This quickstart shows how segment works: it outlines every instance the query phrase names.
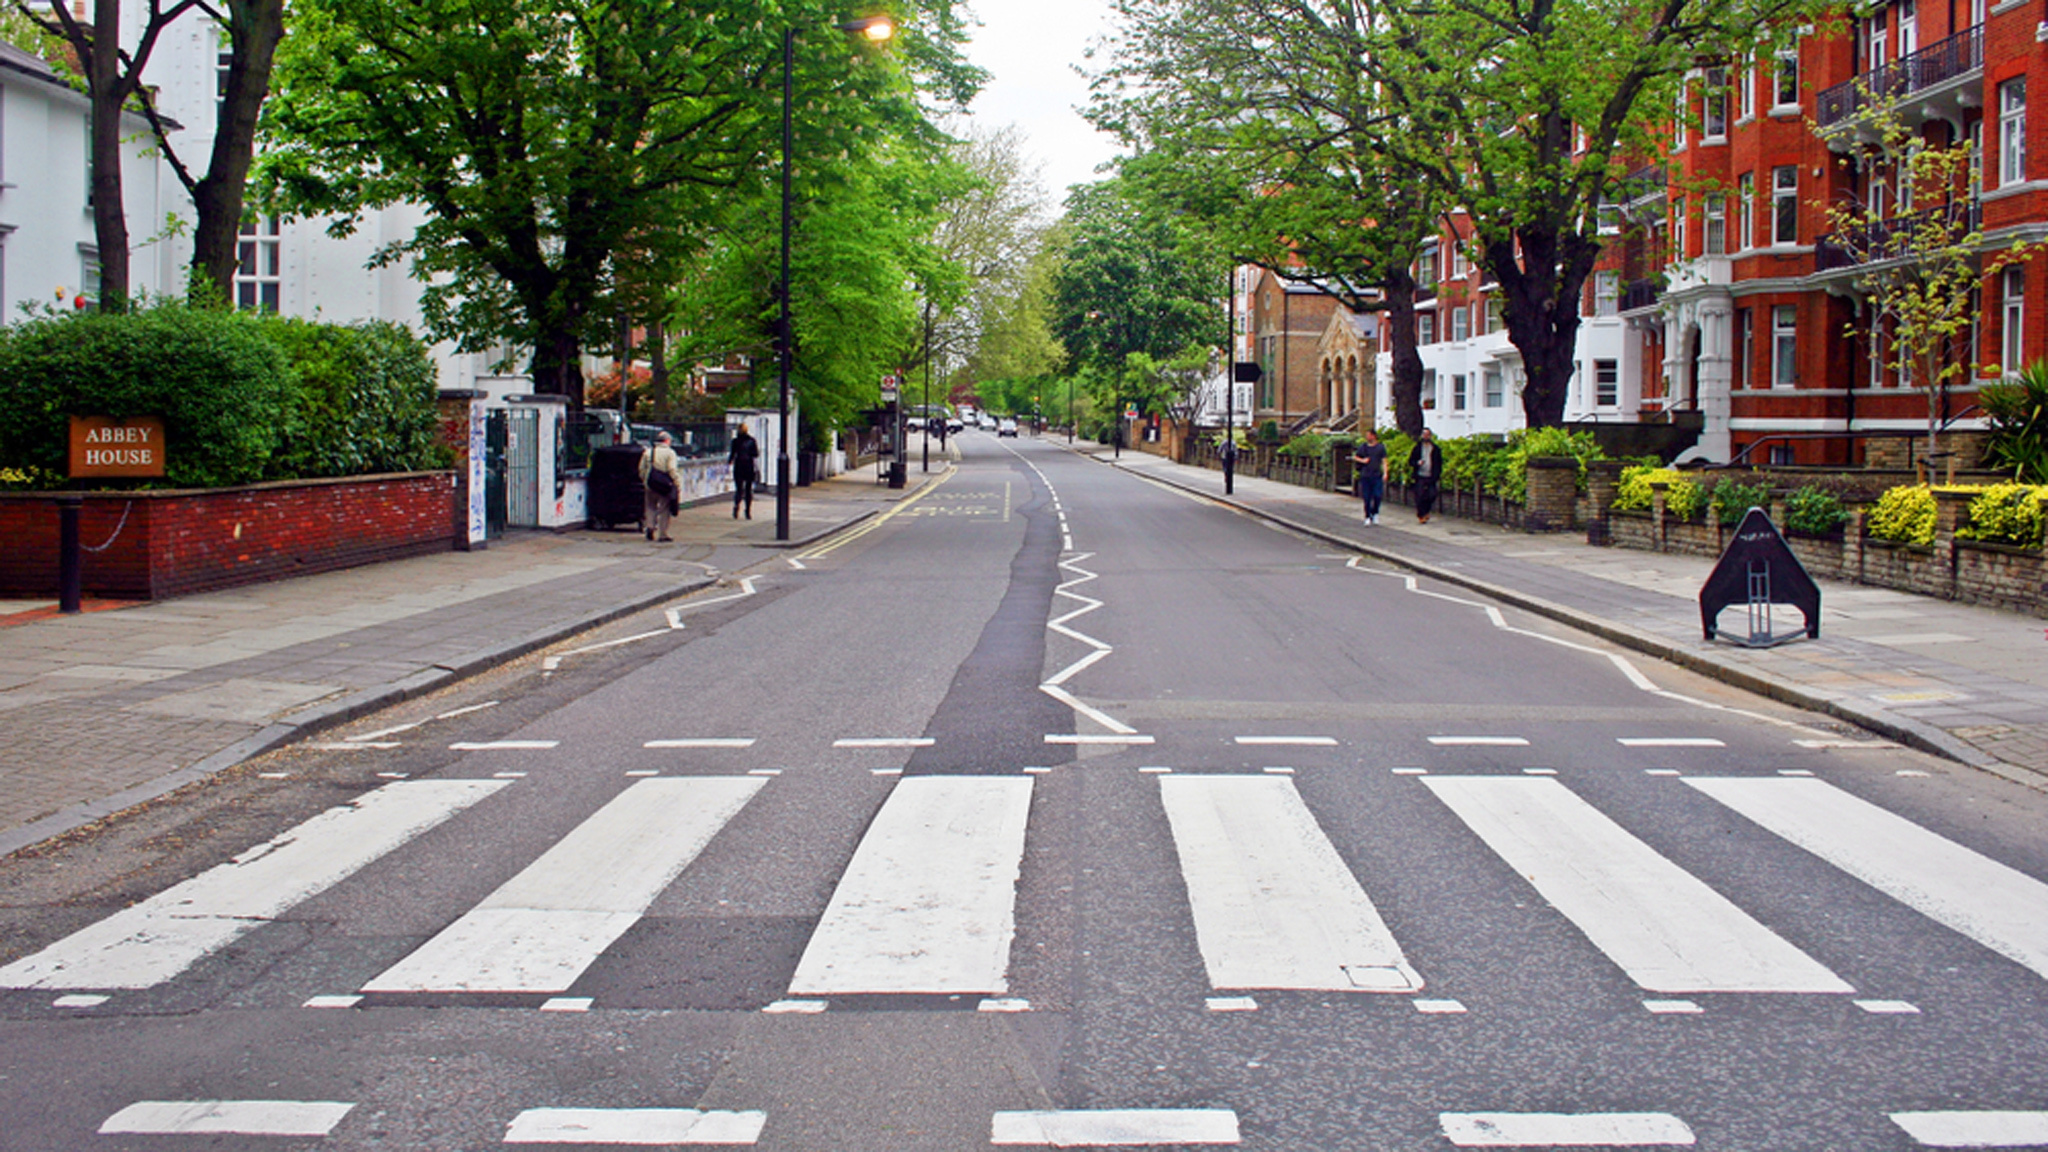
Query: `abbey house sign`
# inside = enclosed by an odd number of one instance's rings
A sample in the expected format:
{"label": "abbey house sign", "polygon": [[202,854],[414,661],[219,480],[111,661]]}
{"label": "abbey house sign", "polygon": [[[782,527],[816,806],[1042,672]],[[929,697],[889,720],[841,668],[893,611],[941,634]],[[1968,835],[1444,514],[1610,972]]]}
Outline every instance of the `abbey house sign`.
{"label": "abbey house sign", "polygon": [[147,416],[122,419],[100,416],[72,416],[69,420],[69,476],[73,479],[159,477],[165,474],[166,448],[162,417]]}

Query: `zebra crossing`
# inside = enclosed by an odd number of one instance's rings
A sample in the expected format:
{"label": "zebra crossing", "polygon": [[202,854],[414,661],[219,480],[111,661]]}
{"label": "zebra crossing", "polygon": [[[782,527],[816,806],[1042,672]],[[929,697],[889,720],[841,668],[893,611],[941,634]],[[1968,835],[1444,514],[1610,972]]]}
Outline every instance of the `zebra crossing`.
{"label": "zebra crossing", "polygon": [[[789,979],[786,1000],[930,993],[1006,998],[1019,886],[1038,775],[897,777],[846,863]],[[1479,775],[1393,770],[1432,796],[1645,994],[1663,997],[1702,993],[1851,995],[1855,985],[1644,842],[1554,774]],[[1348,991],[1416,996],[1427,984],[1296,786],[1294,773],[1205,773],[1146,767],[1173,844],[1189,920],[1211,992]],[[778,776],[738,776],[640,776],[503,884],[409,953],[351,990],[358,994],[566,993]],[[93,995],[153,988],[503,789],[528,783],[498,778],[393,781],[219,865],[0,968],[0,989],[62,992],[74,1008],[101,1004]],[[2048,976],[2048,885],[1813,776],[1675,776],[1669,778],[1868,886],[2041,976]],[[1913,1004],[1876,998],[1856,1002],[1871,1013],[1912,1014]],[[1650,1010],[1688,1011],[1689,1001],[1651,1000]],[[1459,1010],[1416,997],[1419,1012]]]}

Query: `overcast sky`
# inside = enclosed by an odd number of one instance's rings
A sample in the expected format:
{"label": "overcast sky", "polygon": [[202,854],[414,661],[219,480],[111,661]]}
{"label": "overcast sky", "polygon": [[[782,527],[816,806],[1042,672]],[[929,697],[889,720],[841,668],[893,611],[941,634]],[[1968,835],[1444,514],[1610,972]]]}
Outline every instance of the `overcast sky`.
{"label": "overcast sky", "polygon": [[1097,179],[1093,169],[1117,153],[1112,139],[1098,133],[1075,111],[1087,101],[1087,81],[1075,71],[1088,45],[1107,30],[1107,12],[1100,0],[972,0],[971,9],[981,22],[967,51],[971,60],[994,74],[971,108],[978,123],[989,129],[1015,123],[1027,139],[1027,149],[1042,165],[1042,182],[1056,213],[1069,185]]}

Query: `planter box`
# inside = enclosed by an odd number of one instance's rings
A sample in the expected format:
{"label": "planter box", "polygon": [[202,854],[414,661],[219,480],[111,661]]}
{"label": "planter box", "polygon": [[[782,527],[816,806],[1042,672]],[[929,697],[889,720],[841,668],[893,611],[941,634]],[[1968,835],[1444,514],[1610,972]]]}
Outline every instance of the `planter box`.
{"label": "planter box", "polygon": [[[85,493],[80,519],[83,586],[88,595],[110,598],[159,599],[453,549],[453,472],[432,472],[280,482],[221,489]],[[54,493],[0,493],[0,538],[10,543],[0,558],[0,595],[44,597],[58,594],[59,513]]]}

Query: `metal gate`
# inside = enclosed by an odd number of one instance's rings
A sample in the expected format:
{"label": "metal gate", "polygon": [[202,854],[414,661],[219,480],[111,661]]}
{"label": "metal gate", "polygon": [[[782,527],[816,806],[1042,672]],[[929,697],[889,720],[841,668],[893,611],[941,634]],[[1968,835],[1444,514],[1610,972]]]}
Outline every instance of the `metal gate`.
{"label": "metal gate", "polygon": [[540,443],[539,410],[532,408],[507,409],[506,486],[506,524],[515,527],[539,527],[539,447]]}
{"label": "metal gate", "polygon": [[507,446],[508,438],[507,409],[497,409],[486,412],[485,422],[485,497],[486,539],[494,539],[503,536],[507,517]]}

